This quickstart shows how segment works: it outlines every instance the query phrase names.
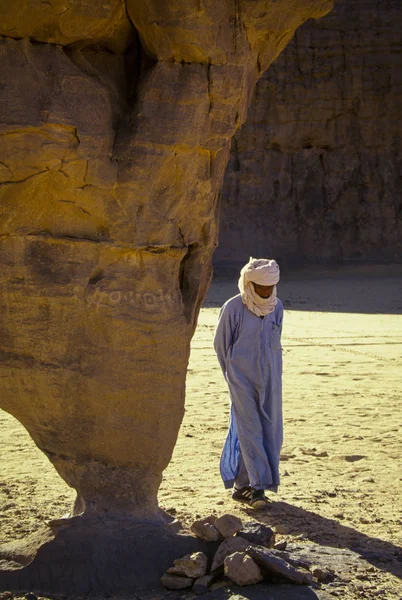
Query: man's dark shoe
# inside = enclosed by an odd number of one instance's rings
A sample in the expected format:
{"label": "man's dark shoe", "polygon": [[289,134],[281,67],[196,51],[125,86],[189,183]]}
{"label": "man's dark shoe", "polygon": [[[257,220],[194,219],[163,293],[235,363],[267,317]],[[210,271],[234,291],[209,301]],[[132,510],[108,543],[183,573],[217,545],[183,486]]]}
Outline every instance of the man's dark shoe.
{"label": "man's dark shoe", "polygon": [[251,496],[249,500],[249,506],[254,509],[257,510],[267,508],[269,502],[264,493],[264,490],[256,490],[252,488],[250,488],[251,494]]}
{"label": "man's dark shoe", "polygon": [[232,495],[232,499],[239,502],[249,504],[252,497],[252,488],[249,486],[244,486],[246,487],[238,488],[234,487],[234,491]]}

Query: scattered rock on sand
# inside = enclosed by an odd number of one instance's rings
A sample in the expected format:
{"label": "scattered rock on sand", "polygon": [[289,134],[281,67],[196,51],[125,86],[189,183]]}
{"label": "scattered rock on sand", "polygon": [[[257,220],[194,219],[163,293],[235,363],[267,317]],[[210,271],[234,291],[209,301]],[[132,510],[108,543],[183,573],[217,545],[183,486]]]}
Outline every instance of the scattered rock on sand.
{"label": "scattered rock on sand", "polygon": [[243,552],[235,552],[224,559],[224,572],[226,576],[239,586],[250,585],[255,584],[263,580],[263,577],[259,568],[252,558]]}
{"label": "scattered rock on sand", "polygon": [[275,533],[271,528],[259,523],[253,522],[246,522],[238,535],[252,543],[269,548],[273,547],[275,540]]}
{"label": "scattered rock on sand", "polygon": [[326,451],[319,451],[315,448],[309,448],[305,449],[301,448],[300,450],[302,454],[306,455],[310,455],[316,457],[328,457],[328,452]]}
{"label": "scattered rock on sand", "polygon": [[334,518],[336,518],[342,520],[345,518],[343,513],[339,512],[334,514]]}
{"label": "scattered rock on sand", "polygon": [[194,522],[191,526],[191,531],[198,537],[207,541],[217,541],[221,539],[221,535],[214,525],[216,518],[217,517],[211,516],[199,520]]}
{"label": "scattered rock on sand", "polygon": [[241,537],[236,536],[236,537],[227,538],[220,545],[214,557],[211,568],[211,572],[214,572],[218,569],[223,566],[225,558],[231,554],[235,552],[245,551],[251,544],[246,540]]}
{"label": "scattered rock on sand", "polygon": [[366,524],[370,524],[372,521],[368,517],[362,516],[361,515],[360,519],[359,519],[361,523]]}
{"label": "scattered rock on sand", "polygon": [[363,455],[345,455],[344,458],[347,462],[355,462],[363,459],[367,457]]}
{"label": "scattered rock on sand", "polygon": [[207,570],[207,558],[203,552],[196,552],[175,560],[174,561],[174,566],[168,569],[167,573],[169,574],[189,577],[195,579],[199,578],[205,575]]}
{"label": "scattered rock on sand", "polygon": [[3,591],[5,592],[0,592],[0,600],[9,600],[13,598],[13,593],[9,591]]}
{"label": "scattered rock on sand", "polygon": [[233,515],[229,514],[225,514],[218,518],[217,518],[214,524],[215,528],[219,531],[224,538],[228,538],[236,534],[241,530],[243,525],[241,519]]}
{"label": "scattered rock on sand", "polygon": [[312,576],[316,578],[317,580],[321,582],[325,582],[333,578],[332,574],[328,569],[321,567],[317,565],[313,565],[311,568],[311,572]]}
{"label": "scattered rock on sand", "polygon": [[175,519],[169,523],[165,526],[170,532],[177,533],[183,529],[182,523],[177,519]]}
{"label": "scattered rock on sand", "polygon": [[170,590],[177,590],[184,589],[192,587],[194,581],[192,578],[184,577],[177,575],[166,573],[161,577],[161,582],[163,586]]}
{"label": "scattered rock on sand", "polygon": [[286,549],[287,545],[287,541],[285,540],[281,540],[277,542],[276,542],[273,547],[274,549],[283,551],[284,550]]}
{"label": "scattered rock on sand", "polygon": [[355,575],[355,578],[361,581],[366,581],[370,579],[370,578],[369,574],[365,571],[361,572],[357,572]]}

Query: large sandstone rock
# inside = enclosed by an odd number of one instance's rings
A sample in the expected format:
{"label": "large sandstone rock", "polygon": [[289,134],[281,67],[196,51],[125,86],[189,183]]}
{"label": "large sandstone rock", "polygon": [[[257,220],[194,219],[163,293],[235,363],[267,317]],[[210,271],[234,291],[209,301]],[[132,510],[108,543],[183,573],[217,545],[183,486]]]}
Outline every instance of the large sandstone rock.
{"label": "large sandstone rock", "polygon": [[0,0],[0,35],[9,38],[27,38],[31,40],[65,46],[75,43],[82,43],[86,45],[96,43],[101,44],[112,51],[118,52],[126,49],[133,35],[133,29],[128,17],[124,0],[93,0],[89,2],[82,0],[48,0],[44,2],[32,2],[32,0]]}
{"label": "large sandstone rock", "polygon": [[259,568],[252,558],[245,553],[241,552],[236,552],[225,558],[224,567],[225,576],[227,577],[240,586],[251,585],[258,583],[264,579]]}
{"label": "large sandstone rock", "polygon": [[[74,512],[101,529],[112,518],[164,523],[157,504],[158,487],[173,450],[184,409],[185,376],[192,333],[211,275],[211,257],[217,241],[218,198],[233,135],[244,120],[256,81],[291,38],[295,29],[309,17],[320,17],[331,8],[331,2],[320,0],[287,0],[280,3],[193,1],[184,3],[149,0],[91,2],[53,0],[41,4],[0,1],[1,102],[0,107],[0,221],[1,407],[20,420],[63,478],[78,494]],[[75,539],[79,541],[79,527],[74,520]]]}
{"label": "large sandstone rock", "polygon": [[379,3],[373,0],[336,1],[333,11],[320,21],[309,21],[300,28],[291,42],[257,84],[246,122],[234,137],[222,194],[220,245],[216,253],[217,264],[230,260],[244,262],[251,256],[269,255],[288,262],[335,260],[402,260],[402,197],[399,177],[402,169],[402,58],[401,48],[402,4],[396,0],[389,0]]}

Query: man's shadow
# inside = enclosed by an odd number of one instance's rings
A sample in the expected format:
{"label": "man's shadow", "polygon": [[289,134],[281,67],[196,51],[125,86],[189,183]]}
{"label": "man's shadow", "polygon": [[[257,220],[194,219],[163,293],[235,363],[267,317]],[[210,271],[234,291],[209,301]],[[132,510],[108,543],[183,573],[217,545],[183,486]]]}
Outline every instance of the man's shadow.
{"label": "man's shadow", "polygon": [[266,513],[261,512],[257,515],[255,511],[247,510],[247,513],[255,519],[257,517],[260,522],[272,527],[286,523],[291,530],[296,530],[305,535],[307,539],[317,544],[330,547],[348,549],[355,553],[377,568],[388,572],[402,579],[402,548],[386,541],[366,535],[349,526],[343,525],[337,521],[323,517],[318,514],[284,502],[277,502],[273,501]]}

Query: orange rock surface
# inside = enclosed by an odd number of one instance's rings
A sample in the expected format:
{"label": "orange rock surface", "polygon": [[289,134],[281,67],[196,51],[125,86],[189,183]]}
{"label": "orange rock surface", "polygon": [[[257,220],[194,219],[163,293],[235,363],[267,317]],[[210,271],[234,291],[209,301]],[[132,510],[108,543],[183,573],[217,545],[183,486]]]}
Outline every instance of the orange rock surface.
{"label": "orange rock surface", "polygon": [[1,407],[18,418],[67,483],[79,492],[74,514],[128,516],[155,522],[163,520],[156,500],[162,472],[171,458],[184,410],[185,377],[191,339],[211,275],[211,256],[217,242],[218,197],[234,131],[243,123],[256,81],[307,18],[323,16],[332,6],[328,0],[288,0],[281,2],[194,2],[115,0],[63,4],[57,0],[36,5],[22,0],[0,5],[1,147],[0,225]]}

